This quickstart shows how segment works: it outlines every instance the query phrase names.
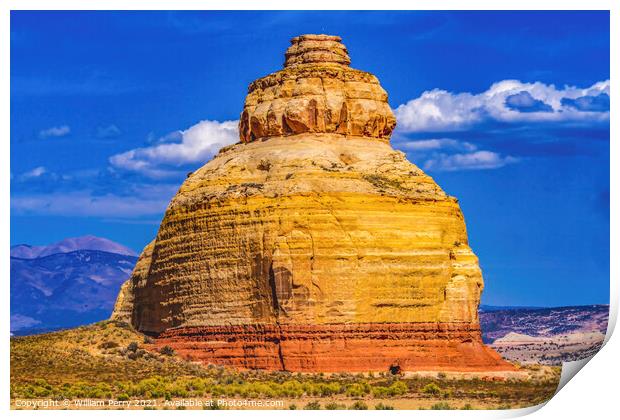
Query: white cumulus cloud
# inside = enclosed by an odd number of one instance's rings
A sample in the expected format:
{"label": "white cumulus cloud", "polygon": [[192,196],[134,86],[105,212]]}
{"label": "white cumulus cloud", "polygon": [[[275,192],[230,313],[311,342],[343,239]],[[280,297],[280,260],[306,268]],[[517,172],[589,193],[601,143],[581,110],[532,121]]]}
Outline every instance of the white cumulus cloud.
{"label": "white cumulus cloud", "polygon": [[133,149],[110,157],[110,162],[113,167],[130,171],[139,172],[149,177],[159,178],[177,173],[169,168],[179,167],[183,165],[207,162],[220,148],[239,141],[237,121],[202,121],[188,129],[170,134],[165,137],[178,141],[174,142],[161,142],[152,146]]}
{"label": "white cumulus cloud", "polygon": [[453,131],[466,129],[476,124],[491,120],[503,122],[604,121],[609,119],[609,109],[601,106],[589,108],[575,105],[594,100],[599,103],[595,98],[609,98],[610,88],[609,80],[598,82],[588,88],[581,88],[566,86],[560,89],[540,82],[524,83],[517,80],[504,80],[493,84],[487,91],[477,94],[467,92],[455,93],[439,89],[427,90],[419,97],[397,107],[395,113],[398,123],[397,128],[403,132],[442,131]]}
{"label": "white cumulus cloud", "polygon": [[63,125],[61,126],[57,126],[44,129],[39,132],[39,137],[43,139],[53,137],[63,137],[71,133],[71,128],[67,125]]}

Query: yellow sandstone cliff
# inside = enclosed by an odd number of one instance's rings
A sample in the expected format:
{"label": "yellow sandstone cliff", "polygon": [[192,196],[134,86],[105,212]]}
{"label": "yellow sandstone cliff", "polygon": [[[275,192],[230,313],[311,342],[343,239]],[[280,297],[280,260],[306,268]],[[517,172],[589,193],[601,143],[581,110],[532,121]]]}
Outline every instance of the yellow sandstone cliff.
{"label": "yellow sandstone cliff", "polygon": [[239,123],[240,143],[224,148],[209,162],[188,177],[167,209],[156,239],[146,247],[130,279],[123,285],[112,318],[129,322],[139,330],[156,335],[158,341],[200,361],[241,367],[306,371],[378,371],[394,366],[407,370],[509,370],[513,368],[481,343],[477,312],[483,282],[477,259],[468,244],[464,219],[456,199],[445,194],[434,181],[388,144],[395,122],[384,91],[375,76],[349,67],[350,59],[338,36],[305,35],[291,39],[284,69],[252,82]]}

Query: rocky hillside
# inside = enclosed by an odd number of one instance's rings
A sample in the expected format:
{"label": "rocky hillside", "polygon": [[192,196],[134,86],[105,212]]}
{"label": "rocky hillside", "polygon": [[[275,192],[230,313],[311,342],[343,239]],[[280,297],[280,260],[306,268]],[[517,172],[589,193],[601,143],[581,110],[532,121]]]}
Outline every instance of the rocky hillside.
{"label": "rocky hillside", "polygon": [[550,308],[524,308],[480,307],[480,320],[484,343],[490,343],[511,333],[516,333],[536,337],[548,337],[562,334],[595,331],[606,333],[609,310],[609,305],[589,305],[585,306],[573,306]]}
{"label": "rocky hillside", "polygon": [[609,305],[580,306],[549,308],[481,308],[480,317],[483,336],[486,342],[506,359],[521,364],[536,364],[559,365],[563,362],[584,359],[596,353],[602,345],[607,328]]}
{"label": "rocky hillside", "polygon": [[[115,245],[107,248],[124,252],[125,247],[107,240],[85,242],[73,241],[66,243],[64,247],[57,244],[49,247],[31,247],[35,252],[28,254],[24,252],[27,246],[19,246],[17,253],[12,248],[10,297],[11,307],[11,333],[20,335],[46,331],[91,323],[109,317],[116,296],[122,282],[128,278],[136,262],[136,256],[98,250],[83,249],[75,250],[71,249],[81,244],[108,245],[107,242]],[[19,258],[14,255],[43,255],[35,258]],[[72,251],[49,254],[50,249],[60,250],[69,249]]]}

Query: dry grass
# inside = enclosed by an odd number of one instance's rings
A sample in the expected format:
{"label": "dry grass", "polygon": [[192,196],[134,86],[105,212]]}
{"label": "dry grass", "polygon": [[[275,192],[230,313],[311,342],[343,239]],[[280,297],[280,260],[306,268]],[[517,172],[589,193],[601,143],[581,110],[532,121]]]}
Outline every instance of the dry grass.
{"label": "dry grass", "polygon": [[538,404],[549,399],[555,391],[559,378],[559,368],[529,366],[524,368],[528,373],[528,379],[487,380],[481,379],[460,379],[443,375],[433,378],[414,375],[406,377],[385,373],[370,375],[338,374],[334,375],[312,374],[294,374],[286,372],[237,371],[216,367],[206,367],[174,357],[144,350],[145,337],[125,324],[110,322],[102,322],[76,329],[41,335],[11,339],[11,398],[35,399],[40,398],[63,399],[89,398],[100,399],[129,399],[150,398],[162,401],[184,398],[278,398],[300,409],[315,401],[323,408],[363,407],[362,402],[372,410],[379,402],[385,407],[426,409],[524,407]]}

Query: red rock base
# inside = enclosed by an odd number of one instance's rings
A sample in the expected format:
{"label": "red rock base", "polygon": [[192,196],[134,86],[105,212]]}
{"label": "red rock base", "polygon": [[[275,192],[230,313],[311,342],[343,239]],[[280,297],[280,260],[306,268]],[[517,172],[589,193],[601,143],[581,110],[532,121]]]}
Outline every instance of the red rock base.
{"label": "red rock base", "polygon": [[156,340],[156,347],[170,346],[182,357],[208,364],[232,366],[243,369],[283,370],[301,372],[375,372],[398,368],[403,371],[460,371],[464,372],[503,371],[515,371],[515,367],[505,361],[493,350],[483,344],[478,324],[456,323],[402,323],[384,324],[374,323],[370,324],[294,325],[270,325],[174,328],[163,332]]}

